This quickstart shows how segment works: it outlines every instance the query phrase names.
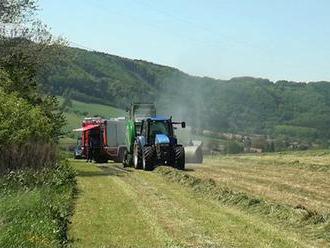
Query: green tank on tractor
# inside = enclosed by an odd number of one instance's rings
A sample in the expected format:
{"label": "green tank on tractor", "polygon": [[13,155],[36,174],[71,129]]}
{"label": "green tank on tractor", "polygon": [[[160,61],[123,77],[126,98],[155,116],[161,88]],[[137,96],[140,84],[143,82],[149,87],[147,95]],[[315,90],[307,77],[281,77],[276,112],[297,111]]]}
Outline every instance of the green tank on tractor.
{"label": "green tank on tractor", "polygon": [[156,116],[156,108],[154,104],[152,103],[132,103],[129,109],[128,110],[129,114],[128,123],[127,121],[126,140],[126,144],[127,148],[124,155],[124,159],[123,162],[124,166],[132,166],[134,165],[133,161],[134,143],[136,138],[139,134],[139,132],[141,128],[142,121],[146,118]]}

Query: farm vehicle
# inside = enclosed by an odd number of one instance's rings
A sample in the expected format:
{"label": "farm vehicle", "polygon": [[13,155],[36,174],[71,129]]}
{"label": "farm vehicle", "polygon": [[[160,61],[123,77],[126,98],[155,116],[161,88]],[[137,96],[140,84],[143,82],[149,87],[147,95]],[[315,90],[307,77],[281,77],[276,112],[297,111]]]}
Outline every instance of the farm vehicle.
{"label": "farm vehicle", "polygon": [[181,124],[183,129],[185,126],[185,122],[179,123],[173,122],[171,118],[161,117],[155,116],[157,117],[150,117],[142,120],[141,126],[139,134],[135,139],[133,146],[133,164],[136,169],[153,170],[158,165],[166,165],[171,166],[180,170],[184,170],[185,166],[185,158],[184,147],[178,143],[176,138],[174,135],[174,125]]}
{"label": "farm vehicle", "polygon": [[[173,166],[179,169],[184,169],[184,163],[180,163],[180,159],[190,163],[202,163],[203,159],[202,147],[202,143],[198,141],[187,143],[185,147],[177,144],[177,138],[174,132],[176,128],[175,125],[180,123],[184,128],[186,123],[181,123],[172,122],[172,118],[156,117],[156,109],[154,104],[150,103],[133,103],[128,111],[129,113],[129,119],[127,124],[126,139],[127,150],[125,152],[123,164],[126,166],[133,166],[138,169],[144,169],[149,170],[159,164],[164,164]],[[154,148],[148,148],[144,151],[144,146]],[[145,163],[150,159],[151,159],[151,163]],[[158,126],[161,130],[156,130]],[[147,157],[143,155],[148,155]]]}
{"label": "farm vehicle", "polygon": [[123,161],[124,154],[126,149],[125,139],[126,127],[126,122],[125,118],[117,118],[108,120],[100,118],[85,118],[82,122],[82,127],[74,130],[74,131],[81,132],[81,137],[77,140],[80,140],[79,147],[77,146],[75,150],[75,158],[79,153],[79,157],[83,158],[87,158],[90,151],[90,142],[92,138],[94,142],[94,158],[95,162],[100,163],[104,163],[110,160],[120,163]]}
{"label": "farm vehicle", "polygon": [[[180,169],[184,169],[184,161],[191,163],[202,163],[203,158],[201,142],[185,142],[183,146],[178,144],[175,132],[175,125],[180,124],[185,128],[185,123],[177,123],[172,121],[172,118],[156,117],[156,109],[154,103],[134,103],[130,106],[128,118],[116,118],[108,120],[96,117],[92,118],[85,118],[82,122],[81,128],[76,129],[73,131],[81,131],[81,136],[78,140],[74,153],[74,158],[88,158],[88,155],[91,150],[91,140],[94,140],[93,157],[96,162],[103,163],[112,160],[118,163],[122,163],[126,166],[134,166],[138,169],[143,168],[147,170],[151,169],[159,164],[170,165]],[[150,152],[144,154],[145,147],[154,147],[146,149]],[[151,154],[150,157],[145,155]]]}

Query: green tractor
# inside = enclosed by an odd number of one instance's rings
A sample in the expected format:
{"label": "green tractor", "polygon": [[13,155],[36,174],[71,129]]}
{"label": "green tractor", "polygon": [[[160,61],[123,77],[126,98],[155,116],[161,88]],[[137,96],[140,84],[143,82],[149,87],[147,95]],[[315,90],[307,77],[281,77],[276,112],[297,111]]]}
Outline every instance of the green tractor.
{"label": "green tractor", "polygon": [[126,138],[126,142],[127,150],[125,151],[123,163],[124,166],[133,166],[134,164],[133,158],[134,144],[136,138],[139,134],[142,122],[145,118],[150,117],[156,116],[156,108],[154,104],[152,103],[132,103],[130,107],[127,111],[129,112],[129,119],[127,123]]}

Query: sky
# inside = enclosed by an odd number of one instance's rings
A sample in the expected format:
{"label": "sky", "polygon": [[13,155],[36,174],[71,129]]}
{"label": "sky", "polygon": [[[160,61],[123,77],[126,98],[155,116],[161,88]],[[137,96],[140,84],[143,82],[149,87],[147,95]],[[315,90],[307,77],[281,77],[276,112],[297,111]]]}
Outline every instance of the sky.
{"label": "sky", "polygon": [[312,81],[330,80],[330,0],[221,0],[168,0],[164,1],[154,0],[40,0],[40,19],[50,27],[52,32],[67,39],[72,46],[84,48],[108,53],[134,59],[141,59],[160,64],[175,67],[189,74],[224,79],[242,76],[249,76],[267,78],[273,80]]}

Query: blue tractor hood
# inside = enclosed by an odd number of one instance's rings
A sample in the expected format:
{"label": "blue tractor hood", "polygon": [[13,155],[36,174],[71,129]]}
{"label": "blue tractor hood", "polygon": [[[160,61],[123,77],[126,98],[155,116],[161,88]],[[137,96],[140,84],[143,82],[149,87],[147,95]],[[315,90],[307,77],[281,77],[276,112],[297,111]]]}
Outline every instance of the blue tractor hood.
{"label": "blue tractor hood", "polygon": [[170,142],[170,140],[168,136],[163,134],[156,134],[155,139],[155,144],[169,144]]}

